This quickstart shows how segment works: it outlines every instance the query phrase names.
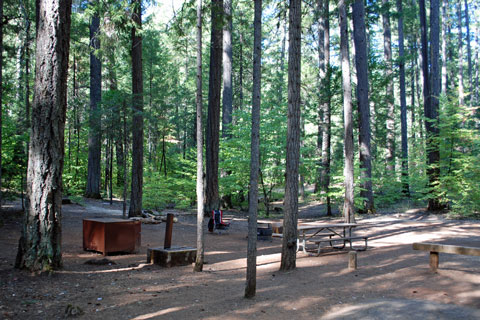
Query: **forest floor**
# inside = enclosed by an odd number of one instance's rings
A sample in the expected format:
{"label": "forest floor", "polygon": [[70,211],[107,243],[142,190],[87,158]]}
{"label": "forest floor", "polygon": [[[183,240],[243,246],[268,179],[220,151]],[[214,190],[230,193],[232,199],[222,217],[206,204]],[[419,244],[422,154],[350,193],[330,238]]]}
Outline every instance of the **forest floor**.
{"label": "forest floor", "polygon": [[[141,247],[137,254],[111,255],[106,257],[116,264],[98,265],[85,264],[87,260],[104,258],[99,254],[82,250],[82,218],[103,216],[121,217],[121,203],[116,203],[112,206],[99,200],[87,200],[82,204],[63,205],[63,270],[50,274],[36,275],[13,269],[21,227],[21,213],[18,203],[6,204],[0,218],[0,319],[61,319],[76,313],[80,319],[273,319],[355,319],[359,318],[380,319],[417,319],[480,318],[480,270],[479,257],[440,254],[440,268],[437,274],[430,273],[427,252],[413,251],[411,244],[420,240],[480,247],[480,221],[449,220],[442,216],[428,214],[421,209],[360,217],[356,220],[361,225],[354,233],[369,236],[368,251],[358,252],[358,270],[348,270],[348,256],[345,251],[326,252],[317,257],[298,252],[297,257],[297,269],[287,272],[279,272],[281,240],[258,241],[257,293],[254,299],[243,299],[246,272],[247,222],[244,213],[228,212],[232,224],[227,234],[206,234],[206,264],[202,273],[194,273],[191,266],[164,268],[146,263],[146,248],[163,246],[165,224],[142,224]],[[173,245],[194,247],[196,239],[196,216],[191,213],[177,211],[178,222],[173,227]],[[301,208],[299,216],[300,220],[326,220],[319,204]]]}

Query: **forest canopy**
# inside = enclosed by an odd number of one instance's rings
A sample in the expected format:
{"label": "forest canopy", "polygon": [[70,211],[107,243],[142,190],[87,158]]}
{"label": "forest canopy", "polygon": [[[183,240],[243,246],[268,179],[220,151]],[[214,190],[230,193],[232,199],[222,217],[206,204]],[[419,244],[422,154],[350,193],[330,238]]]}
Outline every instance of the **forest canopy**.
{"label": "forest canopy", "polygon": [[[476,1],[367,1],[364,7],[365,53],[366,79],[360,80],[355,32],[358,28],[353,1],[346,1],[346,26],[352,102],[354,205],[357,212],[370,212],[406,201],[410,205],[427,205],[434,209],[447,209],[464,216],[476,215],[480,212],[479,67],[480,10]],[[143,163],[141,189],[144,209],[193,208],[196,202],[196,23],[196,1],[113,1],[109,0],[77,1],[72,4],[63,169],[63,194],[73,198],[88,194],[104,198],[130,198],[132,185],[132,169],[139,154]],[[336,1],[306,0],[302,2],[301,47],[301,95],[299,190],[301,199],[324,202],[329,212],[342,210],[345,194],[344,175],[344,96],[339,9]],[[1,183],[2,201],[25,194],[35,72],[35,1],[3,2],[2,37]],[[231,15],[223,14],[218,24],[225,30],[231,24],[230,61],[230,94],[227,90],[223,73],[218,166],[218,191],[221,207],[246,210],[248,205],[253,67],[253,0],[231,1]],[[259,162],[259,212],[268,216],[284,195],[285,183],[288,90],[288,1],[264,0],[262,23],[261,104]],[[207,84],[211,74],[210,49],[211,1],[205,1],[203,9],[203,80]],[[359,141],[361,118],[368,110],[371,174],[366,174]],[[132,86],[133,69],[132,28],[141,39],[140,92]],[[437,114],[426,113],[425,72],[433,77],[427,81],[433,91],[426,98],[437,103]],[[357,90],[367,81],[368,109],[359,109]],[[203,85],[203,106],[209,105],[209,86]],[[425,25],[421,23],[421,4],[426,8]],[[431,54],[435,48],[435,34],[438,34],[438,54]],[[204,129],[208,119],[207,108],[203,108]],[[372,200],[368,199],[366,188],[371,188]],[[435,12],[439,11],[437,27]]]}

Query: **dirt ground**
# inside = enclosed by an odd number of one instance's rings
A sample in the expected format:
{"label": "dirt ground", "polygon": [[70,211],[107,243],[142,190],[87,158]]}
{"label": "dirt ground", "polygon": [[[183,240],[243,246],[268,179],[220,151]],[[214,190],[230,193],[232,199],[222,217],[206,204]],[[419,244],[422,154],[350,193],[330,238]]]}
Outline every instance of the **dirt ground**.
{"label": "dirt ground", "polygon": [[[165,224],[142,224],[142,246],[137,254],[107,256],[115,265],[86,265],[86,260],[103,258],[100,254],[82,251],[82,218],[105,216],[120,216],[119,204],[110,205],[101,201],[86,200],[83,205],[73,204],[63,206],[63,270],[47,275],[34,275],[13,268],[21,226],[21,215],[16,206],[7,206],[2,214],[3,225],[0,229],[0,319],[59,319],[74,315],[82,319],[267,319],[317,319],[344,305],[360,305],[373,299],[387,299],[417,300],[480,309],[480,270],[479,257],[440,254],[440,268],[437,274],[429,272],[427,252],[413,251],[411,244],[420,240],[480,247],[480,222],[447,220],[440,216],[429,215],[417,210],[359,218],[360,227],[355,231],[356,235],[369,235],[368,251],[358,252],[358,270],[348,271],[348,256],[345,251],[326,252],[317,257],[299,252],[297,256],[297,268],[289,272],[279,272],[281,245],[281,239],[258,242],[257,296],[253,299],[244,299],[247,238],[247,223],[244,215],[231,212],[226,214],[232,218],[228,234],[206,234],[206,264],[202,273],[194,273],[191,265],[166,269],[146,263],[146,248],[163,246]],[[177,212],[178,221],[173,228],[173,246],[195,246],[196,219],[195,215]],[[318,206],[312,206],[301,210],[299,217],[303,220],[326,220]]]}

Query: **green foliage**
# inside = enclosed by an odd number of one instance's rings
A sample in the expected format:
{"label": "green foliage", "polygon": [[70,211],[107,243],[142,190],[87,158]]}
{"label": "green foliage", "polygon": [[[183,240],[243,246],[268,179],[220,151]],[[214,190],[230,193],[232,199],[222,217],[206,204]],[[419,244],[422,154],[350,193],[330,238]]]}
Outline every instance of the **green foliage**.
{"label": "green foliage", "polygon": [[180,154],[173,155],[173,159],[170,163],[171,167],[167,176],[159,172],[149,172],[144,175],[143,198],[143,204],[146,209],[150,209],[161,210],[167,207],[174,207],[180,209],[190,208],[195,202],[196,196],[196,162],[193,156],[193,148],[189,153],[188,159],[182,159]]}
{"label": "green foliage", "polygon": [[436,186],[435,191],[440,196],[444,203],[448,204],[453,211],[468,216],[480,213],[480,190],[478,187],[480,180],[480,138],[478,134],[478,129],[474,127],[469,128],[468,119],[471,119],[471,111],[463,106],[459,106],[456,101],[447,101],[444,96],[442,101],[444,106],[440,116],[440,135],[438,139],[441,161],[440,163],[441,175],[438,186]]}
{"label": "green foliage", "polygon": [[[188,208],[195,204],[196,158],[195,154],[196,24],[195,0],[186,1],[168,22],[145,14],[141,33],[143,40],[144,109],[145,160],[144,165],[144,207],[154,209],[169,207]],[[73,7],[69,69],[63,188],[70,197],[81,195],[85,189],[87,172],[89,103],[89,24],[95,9],[101,14],[100,35],[101,49],[95,52],[103,61],[102,102],[98,115],[102,118],[102,190],[106,191],[106,145],[114,143],[113,166],[114,194],[123,195],[123,169],[118,159],[124,151],[129,184],[131,149],[131,27],[131,2],[106,0],[93,5],[85,1],[76,2]],[[480,211],[480,144],[475,110],[458,107],[454,84],[441,101],[438,144],[440,151],[440,178],[432,193],[428,188],[422,94],[419,85],[418,39],[419,35],[418,8],[416,4],[404,1],[405,38],[407,75],[407,95],[415,97],[415,103],[409,106],[409,117],[416,116],[415,123],[409,122],[409,182],[411,193],[408,203],[425,203],[429,196],[439,196],[452,211],[464,215],[475,215]],[[270,202],[283,200],[287,121],[287,62],[288,52],[287,35],[288,15],[285,1],[273,0],[264,2],[262,54],[262,78],[259,194],[261,215],[266,213]],[[344,194],[343,181],[343,119],[341,73],[338,59],[339,45],[337,13],[332,3],[330,17],[331,39],[331,77],[329,83],[318,84],[317,18],[312,12],[315,5],[309,2],[304,8],[302,43],[302,138],[300,172],[307,184],[317,183],[320,159],[318,126],[321,119],[318,102],[329,93],[331,100],[332,131],[330,196],[334,206],[342,210]],[[220,141],[220,196],[229,195],[235,207],[247,208],[250,166],[252,61],[253,35],[252,30],[253,6],[251,1],[233,1],[233,70],[234,110],[231,137]],[[24,25],[18,16],[18,5],[6,2],[4,31],[2,187],[19,194],[25,183],[28,133],[25,105],[25,83],[20,81],[20,70],[26,67],[19,50],[23,42]],[[385,171],[386,123],[386,85],[381,12],[388,9],[377,2],[369,0],[367,4],[367,23],[369,31],[369,80],[372,117],[372,179],[376,207],[391,207],[405,200],[400,179],[400,138],[399,111],[396,116],[397,170],[394,175]],[[203,57],[203,97],[205,108],[208,89],[210,9],[207,1],[204,8]],[[449,72],[452,84],[458,81],[455,71],[458,55],[455,32],[448,36]],[[359,163],[355,156],[355,205],[359,209],[363,202],[359,195]],[[394,5],[390,4],[392,30],[395,39],[396,16]],[[33,53],[31,49],[30,75],[27,80],[33,88]],[[28,2],[28,16],[33,23],[34,3]],[[393,43],[394,57],[398,56],[396,43]],[[156,2],[147,2],[147,6],[155,6]],[[456,8],[449,4],[449,11]]]}

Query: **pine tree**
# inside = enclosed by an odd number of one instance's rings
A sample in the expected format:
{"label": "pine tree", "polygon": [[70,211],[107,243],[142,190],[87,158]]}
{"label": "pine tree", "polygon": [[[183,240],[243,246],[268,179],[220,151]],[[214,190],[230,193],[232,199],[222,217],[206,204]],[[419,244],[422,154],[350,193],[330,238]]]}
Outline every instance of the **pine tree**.
{"label": "pine tree", "polygon": [[298,210],[298,173],[300,154],[300,112],[301,54],[301,0],[291,0],[289,14],[289,33],[288,80],[288,107],[287,140],[286,176],[285,185],[285,207],[283,227],[283,235],[281,261],[280,270],[290,270],[296,267],[297,220]]}
{"label": "pine tree", "polygon": [[88,150],[88,159],[87,184],[85,196],[89,198],[101,198],[100,191],[101,165],[101,118],[100,111],[102,75],[101,71],[102,67],[98,51],[100,48],[99,31],[100,19],[98,11],[98,1],[94,4],[94,14],[91,20],[90,29],[90,44],[91,48],[90,57],[90,106],[89,127]]}
{"label": "pine tree", "polygon": [[128,215],[131,217],[140,216],[142,212],[143,182],[143,148],[144,144],[143,139],[144,135],[143,126],[144,128],[143,109],[143,82],[142,59],[142,37],[139,31],[142,25],[141,15],[142,9],[142,0],[132,0],[133,9],[133,13],[132,17],[134,24],[132,28],[132,45],[131,49],[132,63],[132,96],[133,117],[132,124],[132,179],[130,205]]}
{"label": "pine tree", "polygon": [[258,178],[260,166],[260,154],[259,150],[260,140],[260,120],[261,98],[261,56],[262,50],[261,46],[262,32],[261,22],[262,14],[262,0],[255,0],[254,31],[253,71],[252,108],[251,152],[250,169],[249,209],[248,232],[247,265],[245,297],[250,298],[254,297],[256,292],[256,258],[257,250],[256,246],[257,232],[258,189]]}
{"label": "pine tree", "polygon": [[357,74],[357,96],[359,132],[359,146],[361,178],[361,188],[360,197],[364,199],[363,204],[363,212],[375,212],[372,185],[371,145],[370,113],[369,98],[369,85],[367,65],[368,65],[367,44],[365,26],[365,10],[363,0],[357,0],[352,4],[353,12],[353,23],[354,41],[356,52],[355,59],[355,63]]}
{"label": "pine tree", "polygon": [[202,70],[202,0],[197,0],[197,53],[196,96],[196,122],[197,156],[196,197],[197,195],[197,251],[194,271],[199,272],[203,270],[204,258],[204,186],[203,181],[204,177],[203,166],[203,117]]}
{"label": "pine tree", "polygon": [[71,0],[44,0],[37,2],[37,13],[36,62],[34,98],[32,109],[31,131],[27,180],[27,202],[21,238],[20,238],[15,267],[35,271],[50,271],[60,268],[62,264],[61,251],[61,223],[62,181],[64,142],[64,133],[66,114],[67,78],[70,32]]}
{"label": "pine tree", "polygon": [[353,135],[352,102],[350,76],[350,63],[348,41],[348,33],[347,10],[346,5],[344,0],[339,0],[338,4],[340,24],[340,43],[342,74],[343,106],[344,116],[344,179],[345,195],[343,211],[345,222],[350,223],[355,221],[354,212],[355,214],[354,203],[354,173],[353,152],[354,154]]}
{"label": "pine tree", "polygon": [[222,38],[223,0],[213,0],[211,6],[211,34],[210,57],[209,85],[208,98],[208,109],[206,135],[206,181],[205,204],[205,212],[209,214],[213,209],[219,209],[220,204],[218,180],[219,146],[220,105],[222,74]]}

